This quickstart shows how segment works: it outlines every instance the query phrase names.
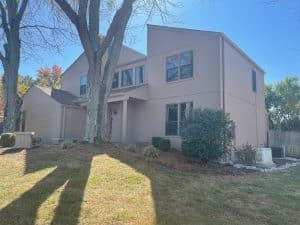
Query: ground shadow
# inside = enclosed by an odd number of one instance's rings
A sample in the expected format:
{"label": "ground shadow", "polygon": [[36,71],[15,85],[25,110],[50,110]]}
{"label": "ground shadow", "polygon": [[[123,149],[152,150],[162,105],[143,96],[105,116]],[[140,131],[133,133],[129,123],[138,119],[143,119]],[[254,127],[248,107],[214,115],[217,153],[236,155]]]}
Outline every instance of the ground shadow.
{"label": "ground shadow", "polygon": [[[42,203],[46,201],[49,196],[59,188],[64,186],[59,199],[59,203],[56,208],[51,224],[76,225],[80,214],[81,205],[86,184],[89,176],[92,159],[96,154],[100,154],[100,151],[96,151],[90,150],[86,152],[83,146],[81,149],[71,150],[68,152],[64,152],[60,149],[55,148],[53,151],[57,151],[57,155],[50,151],[38,152],[42,149],[36,150],[22,150],[26,152],[24,174],[32,173],[47,168],[54,168],[52,172],[51,172],[27,191],[0,211],[0,224],[11,225],[17,224],[20,225],[34,225],[36,219],[38,210]],[[13,154],[19,152],[20,150],[8,149],[1,154]]]}
{"label": "ground shadow", "polygon": [[[56,206],[53,218],[50,224],[74,225],[78,224],[85,188],[90,174],[91,164],[94,156],[104,154],[125,164],[142,174],[150,180],[151,186],[151,191],[155,213],[155,224],[198,224],[198,216],[194,216],[193,221],[186,221],[192,210],[197,207],[190,204],[199,204],[199,202],[190,203],[192,197],[186,198],[185,192],[174,190],[183,190],[192,179],[187,176],[186,172],[180,170],[174,173],[174,169],[167,168],[170,166],[154,166],[161,158],[153,160],[147,159],[140,153],[133,153],[122,150],[111,145],[103,145],[99,146],[87,145],[78,145],[73,149],[63,151],[58,146],[48,150],[36,149],[26,151],[26,164],[24,170],[24,174],[33,173],[48,168],[54,169],[51,172],[18,198],[9,204],[0,211],[0,225],[31,225],[35,224],[39,207],[59,188],[63,187],[63,191],[60,195],[59,202]],[[201,168],[188,161],[185,165],[189,171],[198,172],[198,168],[203,172],[211,173],[208,168]],[[21,150],[7,150],[1,154],[13,154]],[[214,169],[213,173],[220,172],[224,173],[225,167]],[[200,217],[200,213],[192,212],[196,214]],[[181,217],[177,214],[185,214]],[[144,221],[146,225],[148,221]],[[203,201],[203,199],[198,200]],[[44,223],[49,224],[49,222]]]}

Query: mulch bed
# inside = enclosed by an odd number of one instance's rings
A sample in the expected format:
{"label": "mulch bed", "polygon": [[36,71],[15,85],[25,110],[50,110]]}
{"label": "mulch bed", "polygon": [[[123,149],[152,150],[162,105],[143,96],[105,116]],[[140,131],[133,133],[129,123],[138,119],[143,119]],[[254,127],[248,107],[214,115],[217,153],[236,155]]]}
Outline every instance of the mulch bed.
{"label": "mulch bed", "polygon": [[249,174],[254,172],[253,170],[243,169],[237,169],[230,165],[225,165],[217,163],[209,163],[205,164],[198,161],[194,159],[183,156],[180,151],[173,149],[168,152],[159,151],[159,158],[152,158],[146,157],[140,153],[135,153],[126,151],[125,149],[119,146],[106,146],[103,151],[110,151],[106,153],[112,154],[116,154],[119,156],[125,154],[135,158],[143,161],[148,162],[159,164],[170,168],[185,172],[192,172],[205,174],[222,175],[240,176]]}

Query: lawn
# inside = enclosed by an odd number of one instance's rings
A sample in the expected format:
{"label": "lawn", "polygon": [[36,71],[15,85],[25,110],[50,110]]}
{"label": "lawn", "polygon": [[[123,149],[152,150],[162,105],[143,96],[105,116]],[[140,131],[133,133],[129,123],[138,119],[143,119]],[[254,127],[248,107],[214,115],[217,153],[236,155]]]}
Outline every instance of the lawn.
{"label": "lawn", "polygon": [[206,224],[235,224],[239,225],[246,224],[300,224],[300,167],[295,167],[287,171],[268,174],[256,173],[245,173],[230,175],[220,173],[200,172],[191,172],[166,166],[153,160],[146,160],[138,154],[131,153],[108,145],[102,146],[79,145],[72,149],[62,150],[57,147],[41,148],[20,151],[0,150],[0,224],[7,225],[15,224],[22,225],[37,224],[41,225],[48,224],[74,225],[79,224],[89,225],[104,224],[168,224],[173,225]]}

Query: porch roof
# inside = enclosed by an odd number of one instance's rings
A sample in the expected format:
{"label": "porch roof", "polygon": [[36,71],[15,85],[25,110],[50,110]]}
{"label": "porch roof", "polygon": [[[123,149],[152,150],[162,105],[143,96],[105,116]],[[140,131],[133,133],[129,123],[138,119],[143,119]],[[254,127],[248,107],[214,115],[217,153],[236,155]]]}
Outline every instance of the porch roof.
{"label": "porch roof", "polygon": [[108,102],[114,102],[132,99],[141,100],[147,100],[148,98],[148,85],[146,84],[142,84],[144,85],[135,86],[124,88],[113,90],[111,92],[108,99]]}

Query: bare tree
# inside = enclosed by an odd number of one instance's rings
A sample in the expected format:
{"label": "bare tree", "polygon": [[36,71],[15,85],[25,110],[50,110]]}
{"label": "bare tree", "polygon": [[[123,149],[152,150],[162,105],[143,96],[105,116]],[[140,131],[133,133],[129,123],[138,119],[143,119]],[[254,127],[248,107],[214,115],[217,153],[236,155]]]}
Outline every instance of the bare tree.
{"label": "bare tree", "polygon": [[0,52],[0,59],[2,63],[4,71],[3,88],[4,86],[4,131],[15,131],[19,108],[21,104],[19,103],[21,102],[17,94],[17,89],[18,73],[20,61],[20,50],[21,46],[20,35],[20,25],[26,8],[29,0],[5,0],[0,0],[0,18],[1,16],[0,25],[3,30],[1,34],[2,38],[6,40],[3,46],[4,52]]}
{"label": "bare tree", "polygon": [[[62,23],[60,17],[48,17],[44,14],[51,13],[51,9],[47,3],[43,0],[0,0],[0,60],[2,64],[4,72],[3,79],[4,120],[4,132],[11,132],[16,130],[20,107],[22,102],[17,93],[18,72],[21,59],[25,56],[30,57],[35,57],[39,49],[43,49],[60,51],[60,46],[63,45],[62,40],[70,38],[72,31],[66,22]],[[62,36],[67,37],[63,39]]]}
{"label": "bare tree", "polygon": [[[110,92],[113,74],[118,61],[124,37],[124,34],[130,18],[133,13],[134,9],[144,8],[143,9],[148,18],[156,12],[164,16],[168,14],[167,7],[171,1],[167,0],[125,0],[121,1],[111,0],[102,1],[98,0],[54,0],[63,12],[70,20],[74,25],[77,31],[87,59],[89,67],[88,72],[87,110],[85,139],[91,143],[105,141],[106,139],[105,123],[106,119],[107,99]],[[108,27],[106,34],[102,39],[99,32],[100,24],[100,20],[106,19],[101,14],[101,5],[106,4],[112,7],[118,2],[122,3],[118,6],[113,18]]]}

